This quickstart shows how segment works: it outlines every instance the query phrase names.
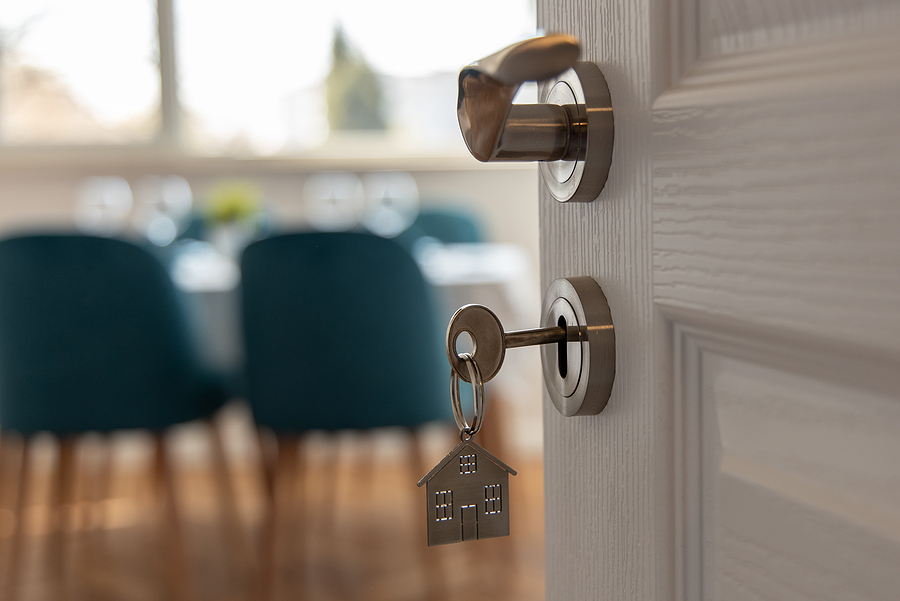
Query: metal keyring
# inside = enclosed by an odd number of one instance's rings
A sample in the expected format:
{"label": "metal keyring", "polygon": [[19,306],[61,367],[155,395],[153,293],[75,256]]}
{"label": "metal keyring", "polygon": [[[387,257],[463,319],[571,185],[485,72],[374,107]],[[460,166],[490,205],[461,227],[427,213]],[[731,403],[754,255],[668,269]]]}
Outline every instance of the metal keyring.
{"label": "metal keyring", "polygon": [[473,422],[471,426],[467,423],[461,406],[459,386],[459,375],[451,368],[451,402],[455,421],[460,429],[461,437],[465,432],[470,438],[478,432],[482,425],[484,414],[484,396],[482,375],[479,368],[472,355],[468,353],[463,353],[458,356],[466,365],[473,388],[474,400],[474,411]]}

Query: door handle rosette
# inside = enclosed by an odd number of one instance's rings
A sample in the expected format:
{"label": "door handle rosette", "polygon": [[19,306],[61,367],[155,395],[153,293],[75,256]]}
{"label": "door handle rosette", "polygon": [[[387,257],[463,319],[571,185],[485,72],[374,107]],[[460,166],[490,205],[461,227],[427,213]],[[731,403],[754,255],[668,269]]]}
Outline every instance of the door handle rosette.
{"label": "door handle rosette", "polygon": [[[613,144],[613,115],[609,90],[603,75],[594,63],[577,60],[580,50],[578,42],[572,36],[557,34],[522,41],[463,68],[460,73],[457,113],[463,137],[472,155],[480,161],[539,161],[542,176],[552,195],[559,201],[589,202],[597,198],[606,183],[611,163]],[[539,104],[513,104],[513,99],[521,84],[528,81],[541,82]]]}

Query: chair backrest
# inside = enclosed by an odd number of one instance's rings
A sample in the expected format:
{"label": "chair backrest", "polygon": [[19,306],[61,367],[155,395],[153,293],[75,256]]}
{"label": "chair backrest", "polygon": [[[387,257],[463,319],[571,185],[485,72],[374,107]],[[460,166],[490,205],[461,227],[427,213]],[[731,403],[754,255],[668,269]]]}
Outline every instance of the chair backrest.
{"label": "chair backrest", "polygon": [[422,208],[412,226],[394,238],[397,243],[408,250],[413,250],[417,241],[425,237],[434,238],[443,243],[479,243],[485,241],[481,226],[477,218],[470,213],[462,209],[450,208],[443,209],[435,208]]}
{"label": "chair backrest", "polygon": [[294,233],[257,241],[245,250],[242,260],[243,313],[247,361],[248,398],[257,423],[281,432],[299,432],[315,429],[333,430],[399,426],[411,427],[448,416],[449,405],[447,387],[449,368],[442,349],[429,288],[413,258],[393,241],[367,234],[351,233]]}
{"label": "chair backrest", "polygon": [[425,235],[433,237],[445,243],[476,243],[483,242],[484,238],[480,223],[472,214],[461,209],[423,209],[419,213],[414,223]]}
{"label": "chair backrest", "polygon": [[213,380],[201,371],[196,361],[184,317],[173,285],[163,266],[145,250],[125,241],[80,235],[30,235],[0,240],[0,428],[28,433],[43,430],[60,434],[133,428],[159,429],[209,413],[221,402],[221,392]]}

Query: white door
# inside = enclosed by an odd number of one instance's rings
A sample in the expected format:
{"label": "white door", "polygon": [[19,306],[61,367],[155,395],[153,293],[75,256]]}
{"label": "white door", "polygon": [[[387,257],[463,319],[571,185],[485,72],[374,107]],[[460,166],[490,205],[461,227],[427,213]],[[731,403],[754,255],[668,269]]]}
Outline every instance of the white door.
{"label": "white door", "polygon": [[548,600],[900,600],[900,2],[883,0],[539,0],[538,23],[548,32],[569,32],[583,40],[583,58],[597,62],[610,83],[617,135],[611,177],[599,201],[584,205],[558,204],[543,191],[540,206],[543,284],[561,276],[591,275],[599,280],[610,303],[617,334],[617,376],[609,406],[596,417],[564,418],[545,402]]}

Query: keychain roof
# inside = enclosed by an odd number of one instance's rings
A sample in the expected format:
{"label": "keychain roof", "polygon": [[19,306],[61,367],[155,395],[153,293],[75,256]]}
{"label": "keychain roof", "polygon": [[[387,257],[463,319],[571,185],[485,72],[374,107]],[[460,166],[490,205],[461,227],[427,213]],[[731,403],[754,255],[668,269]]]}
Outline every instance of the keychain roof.
{"label": "keychain roof", "polygon": [[466,439],[461,442],[427,474],[423,478],[418,481],[417,486],[421,487],[430,480],[467,446],[471,447],[504,470],[513,475],[517,475],[517,472],[488,451],[470,439]]}

